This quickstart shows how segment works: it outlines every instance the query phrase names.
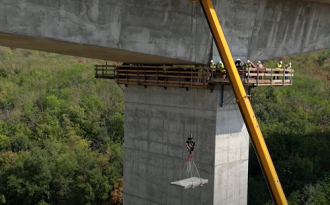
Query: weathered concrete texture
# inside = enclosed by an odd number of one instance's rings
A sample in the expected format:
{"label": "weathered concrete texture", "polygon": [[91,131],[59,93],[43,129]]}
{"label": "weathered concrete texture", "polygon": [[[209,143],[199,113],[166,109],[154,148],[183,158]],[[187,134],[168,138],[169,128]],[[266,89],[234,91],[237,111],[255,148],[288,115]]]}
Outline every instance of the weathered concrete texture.
{"label": "weathered concrete texture", "polygon": [[[18,1],[0,0],[0,32],[10,37],[9,41],[0,38],[0,44],[6,46],[28,48],[80,56],[135,63],[176,63],[180,64],[195,61],[205,62],[210,58],[211,52],[210,48],[212,39],[205,20],[202,16],[202,10],[198,7],[196,15],[192,10],[193,4],[186,0],[155,0],[151,1],[139,0],[88,0],[84,1],[68,0],[24,0]],[[31,37],[24,39],[20,36]]]}
{"label": "weathered concrete texture", "polygon": [[[200,5],[186,0],[154,0],[150,1],[140,0],[88,0],[84,1],[68,0],[24,0],[18,1],[0,0],[0,45],[42,50],[51,52],[123,62],[153,64],[173,64],[206,63],[212,58],[218,60],[219,56],[217,49],[212,49],[212,37]],[[215,7],[234,58],[261,60],[287,55],[321,49],[330,47],[330,9],[329,0],[316,0],[312,1],[290,0],[213,0]]]}
{"label": "weathered concrete texture", "polygon": [[[321,0],[316,0],[312,2],[291,0],[240,0],[238,1],[222,1],[217,5],[216,9],[220,22],[224,28],[224,32],[233,55],[234,59],[239,58],[243,60],[249,59],[254,60],[262,60],[298,53],[311,51],[326,48],[330,48],[330,6]],[[214,48],[213,52],[213,59],[219,59],[218,51]]]}
{"label": "weathered concrete texture", "polygon": [[[185,89],[173,88],[164,89],[159,87],[128,86],[125,90],[125,127],[124,150],[124,205],[167,204],[173,205],[180,204],[199,204],[247,204],[248,152],[248,135],[240,113],[234,99],[231,87],[227,86],[224,95],[227,100],[224,107],[219,107],[220,97],[220,91],[216,90],[212,93],[208,90],[194,90],[186,91]],[[196,141],[196,147],[194,153],[194,158],[201,176],[209,180],[209,184],[193,189],[186,190],[169,184],[178,179],[188,156],[185,146],[185,141],[191,133]]]}
{"label": "weathered concrete texture", "polygon": [[315,2],[327,4],[330,4],[330,0],[304,0],[306,1]]}
{"label": "weathered concrete texture", "polygon": [[109,60],[114,59],[119,62],[126,62],[128,58],[137,63],[144,63],[148,62],[150,64],[170,64],[174,63],[181,64],[188,64],[189,62],[177,59],[172,59],[159,56],[153,56],[141,53],[109,48],[68,42],[39,38],[30,37],[8,34],[0,32],[0,45],[9,47],[31,49],[57,53],[67,55],[85,57],[97,59]]}

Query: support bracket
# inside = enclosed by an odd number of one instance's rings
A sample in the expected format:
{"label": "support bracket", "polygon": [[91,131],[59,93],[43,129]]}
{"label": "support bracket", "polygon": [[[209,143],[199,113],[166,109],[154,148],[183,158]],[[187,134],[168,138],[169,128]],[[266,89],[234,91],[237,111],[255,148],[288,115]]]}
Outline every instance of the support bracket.
{"label": "support bracket", "polygon": [[224,103],[224,86],[222,83],[222,86],[220,96],[220,107],[223,107]]}
{"label": "support bracket", "polygon": [[241,98],[236,100],[235,102],[238,103],[245,99],[249,99],[250,97],[250,95],[247,95]]}

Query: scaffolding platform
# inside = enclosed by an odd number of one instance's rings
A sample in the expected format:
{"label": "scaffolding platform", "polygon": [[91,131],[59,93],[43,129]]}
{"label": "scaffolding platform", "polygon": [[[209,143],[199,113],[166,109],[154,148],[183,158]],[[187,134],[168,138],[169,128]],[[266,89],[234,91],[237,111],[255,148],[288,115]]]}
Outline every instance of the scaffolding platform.
{"label": "scaffolding platform", "polygon": [[[209,67],[183,66],[151,66],[129,65],[124,65],[118,66],[117,65],[105,65],[95,65],[95,78],[114,79],[118,84],[133,85],[156,86],[166,87],[193,88],[212,89],[217,85],[229,85],[230,83],[229,79],[225,76],[221,74],[219,69],[212,73]],[[271,86],[291,86],[293,82],[293,77],[294,69],[286,69],[266,68],[261,70],[256,68],[251,68],[247,70],[243,69],[238,70],[240,76],[243,84],[246,87]]]}

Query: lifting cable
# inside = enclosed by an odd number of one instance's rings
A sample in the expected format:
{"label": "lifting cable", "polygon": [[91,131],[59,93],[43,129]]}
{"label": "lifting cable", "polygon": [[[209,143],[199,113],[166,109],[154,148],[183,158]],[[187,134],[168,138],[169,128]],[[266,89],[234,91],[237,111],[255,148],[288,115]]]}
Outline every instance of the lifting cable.
{"label": "lifting cable", "polygon": [[[196,42],[198,41],[196,40],[197,34],[197,8],[196,4],[200,2],[191,2],[192,7],[190,8],[192,8],[191,13],[191,32],[193,35],[194,36],[190,39],[193,39],[193,42],[194,44],[191,43],[191,45],[194,45],[194,52],[193,50],[194,54],[195,61],[196,63],[197,55]],[[194,24],[195,21],[195,26]]]}
{"label": "lifting cable", "polygon": [[[265,180],[269,193],[269,196],[270,194],[272,200],[272,204],[276,205],[275,204],[275,201],[270,188],[269,183],[268,185],[267,180],[265,172],[263,168],[259,157],[257,153],[256,149],[254,145],[254,143],[251,143],[255,154],[258,161],[259,166],[262,171],[264,180]],[[239,114],[237,109],[235,109],[237,116],[240,122],[241,123],[245,124],[243,120],[241,121],[240,115],[241,116],[243,115]],[[250,138],[246,136],[245,132],[243,132],[244,136],[244,137],[248,143],[249,144],[250,144],[248,139]],[[264,89],[265,90],[268,88]]]}
{"label": "lifting cable", "polygon": [[[194,150],[195,145],[195,141],[192,135],[193,132],[196,133],[196,125],[195,106],[195,102],[196,100],[195,95],[196,90],[195,90],[191,92],[189,93],[192,100],[189,102],[193,102],[193,103],[192,107],[188,104],[187,112],[188,111],[187,115],[188,121],[186,118],[186,123],[190,123],[189,130],[190,128],[190,136],[186,141],[186,148],[189,154],[186,163],[185,163],[180,175],[179,179],[182,179],[183,175],[183,173],[186,169],[188,177],[193,178],[193,173],[195,168],[198,177],[200,181],[201,186],[203,183],[196,165],[194,161],[193,155],[192,153]],[[184,126],[187,127],[188,129],[188,126]]]}
{"label": "lifting cable", "polygon": [[118,85],[118,87],[123,91],[121,92],[126,92],[124,90],[120,85],[120,83],[119,85],[115,79],[112,80]]}
{"label": "lifting cable", "polygon": [[[266,88],[261,91],[256,93],[254,96],[254,97],[258,97],[258,95],[262,94],[264,92],[269,88],[273,86],[267,86]],[[251,96],[252,96],[252,95],[251,94]]]}
{"label": "lifting cable", "polygon": [[[230,96],[226,98],[223,102],[223,105],[234,104],[236,103],[226,103],[228,99],[229,101],[233,96],[234,98],[234,94],[231,94]],[[253,94],[254,99],[256,97],[259,97],[257,96],[264,92],[271,87],[273,86],[267,86],[266,88],[259,92],[257,92],[254,96]],[[249,96],[252,97],[252,95]]]}
{"label": "lifting cable", "polygon": [[[254,145],[254,143],[251,143],[255,154],[258,161],[259,166],[262,172],[264,180],[265,180],[269,193],[272,199],[272,204],[275,204],[275,201],[271,191],[269,183],[267,183],[267,180],[266,175],[261,163],[259,155],[257,153],[256,149]],[[273,86],[267,86],[266,88],[259,92],[258,91],[254,97],[259,97],[257,96],[264,92],[271,87]],[[238,111],[236,110],[237,115],[238,115]],[[246,138],[245,134],[244,135]]]}
{"label": "lifting cable", "polygon": [[[197,29],[198,21],[197,8],[196,4],[200,4],[200,1],[191,1],[192,7],[191,25],[193,25],[193,16],[194,14],[195,24],[195,34],[194,38],[195,42],[194,43],[198,42],[197,41],[196,39],[197,35]],[[210,30],[208,26],[208,25],[205,24],[205,20],[204,18],[200,20],[202,20],[202,24],[205,30],[205,33],[208,33]],[[213,47],[213,37],[211,34],[211,38],[208,38],[207,41],[206,45],[207,45],[211,45],[211,48]],[[195,46],[195,60],[197,63],[197,54],[196,43]],[[209,40],[211,40],[211,44],[209,42]],[[214,51],[211,51],[211,55],[212,53]],[[194,31],[192,30],[191,30],[192,32]]]}

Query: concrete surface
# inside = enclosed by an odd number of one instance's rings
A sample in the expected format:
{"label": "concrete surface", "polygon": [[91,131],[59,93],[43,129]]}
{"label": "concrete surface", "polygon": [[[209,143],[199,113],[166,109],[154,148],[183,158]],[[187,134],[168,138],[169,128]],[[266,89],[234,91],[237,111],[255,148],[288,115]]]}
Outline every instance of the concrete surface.
{"label": "concrete surface", "polygon": [[[219,204],[223,205],[236,204],[247,204],[248,160],[249,137],[230,86],[225,86],[224,99],[224,106],[220,108],[220,91],[216,89],[212,94],[209,90],[193,89],[188,91],[178,88],[169,88],[153,87],[129,86],[125,89],[125,125],[124,150],[124,205],[164,204],[173,205],[178,204],[182,205]],[[209,180],[208,184],[194,189],[183,189],[169,184],[178,179],[188,156],[185,146],[185,141],[191,133],[196,141],[194,158],[201,177]]]}
{"label": "concrete surface", "polygon": [[0,33],[6,35],[6,39],[0,38],[0,45],[12,47],[18,47],[42,50],[72,55],[118,61],[125,61],[133,63],[172,63],[185,64],[192,61],[208,61],[211,54],[211,37],[205,18],[196,18],[202,15],[202,11],[199,7],[196,16],[192,11],[193,4],[188,0],[155,0],[151,1],[139,0],[87,0],[83,1],[69,0],[24,0],[18,1],[0,0]]}
{"label": "concrete surface", "polygon": [[[237,1],[222,1],[215,7],[221,24],[224,28],[224,32],[231,50],[235,59],[238,58],[245,60],[249,59],[255,61],[279,57],[292,54],[311,51],[326,48],[330,48],[330,5],[326,4],[303,1],[273,0],[241,0]],[[214,59],[219,59],[217,50],[214,50]],[[321,0],[315,0],[318,2],[326,2]]]}
{"label": "concrete surface", "polygon": [[[212,48],[212,38],[205,18],[199,5],[191,3],[187,0],[155,0],[151,1],[139,0],[87,0],[83,1],[65,0],[24,0],[18,1],[0,0],[0,45],[12,47],[35,49],[71,55],[123,62],[156,64],[173,64],[208,63],[211,58],[219,59],[217,50]],[[222,26],[234,58],[257,60],[263,60],[291,54],[316,50],[330,47],[330,9],[329,0],[312,0],[308,1],[294,0],[213,0]]]}
{"label": "concrete surface", "polygon": [[118,62],[126,62],[128,58],[132,60],[136,63],[143,63],[147,62],[150,64],[166,64],[170,63],[171,64],[174,62],[178,64],[189,64],[189,62],[177,59],[177,60],[170,59],[165,57],[157,56],[153,56],[146,54],[123,50],[103,47],[92,45],[81,44],[69,42],[59,41],[51,39],[47,39],[15,35],[0,32],[0,45],[16,48],[22,48],[29,49],[38,50],[57,53],[67,55],[85,57],[97,59],[110,60],[114,59]]}
{"label": "concrete surface", "polygon": [[327,4],[330,4],[330,0],[304,0],[306,1],[315,2]]}

